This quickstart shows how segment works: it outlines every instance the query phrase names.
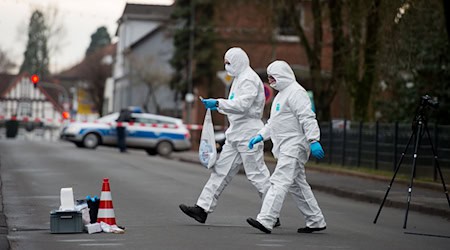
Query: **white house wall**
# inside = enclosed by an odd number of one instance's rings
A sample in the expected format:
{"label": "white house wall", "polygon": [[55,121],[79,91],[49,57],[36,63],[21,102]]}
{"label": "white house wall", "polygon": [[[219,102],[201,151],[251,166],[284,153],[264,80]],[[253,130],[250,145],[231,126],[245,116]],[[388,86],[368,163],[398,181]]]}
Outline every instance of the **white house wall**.
{"label": "white house wall", "polygon": [[115,80],[114,96],[113,105],[113,111],[118,111],[122,108],[128,106],[129,106],[128,101],[128,91],[124,91],[129,87],[129,82],[128,78],[123,77]]}
{"label": "white house wall", "polygon": [[[174,51],[172,34],[165,29],[161,29],[154,33],[151,37],[144,41],[133,49],[132,53],[134,57],[141,61],[149,60],[151,58],[152,60],[148,67],[154,67],[166,74],[169,81],[173,73],[173,69],[170,64],[171,59]],[[156,103],[158,103],[160,109],[166,111],[170,110],[174,113],[178,113],[174,110],[180,109],[180,105],[175,100],[175,92],[171,90],[168,82],[166,85],[158,87],[155,91]],[[136,81],[132,87],[133,105],[142,105],[148,92],[148,86],[144,83],[140,81]],[[147,106],[148,111],[154,113],[156,112],[155,100],[151,94]]]}
{"label": "white house wall", "polygon": [[124,21],[120,24],[119,31],[119,39],[117,47],[116,59],[116,63],[114,67],[114,78],[116,79],[125,76],[128,69],[125,66],[123,54],[124,50],[132,44],[147,34],[155,29],[159,26],[160,22],[155,21],[143,20],[132,20],[124,18]]}
{"label": "white house wall", "polygon": [[31,117],[34,118],[47,119],[58,120],[62,118],[60,113],[41,91],[39,88],[35,88],[31,82],[27,77],[23,77],[12,89],[1,98],[0,103],[2,112],[1,116],[2,115],[8,118],[14,115],[19,115],[20,110],[18,110],[20,102],[29,102],[31,105]]}
{"label": "white house wall", "polygon": [[104,99],[103,110],[103,114],[108,114],[112,112],[113,110],[113,105],[114,89],[114,79],[111,77],[109,77],[106,81],[105,85],[104,94],[105,98]]}

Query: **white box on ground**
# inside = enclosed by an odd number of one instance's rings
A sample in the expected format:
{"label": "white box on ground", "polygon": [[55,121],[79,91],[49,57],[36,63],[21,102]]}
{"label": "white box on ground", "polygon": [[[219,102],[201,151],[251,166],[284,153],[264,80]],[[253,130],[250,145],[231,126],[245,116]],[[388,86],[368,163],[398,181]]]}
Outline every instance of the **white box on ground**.
{"label": "white box on ground", "polygon": [[90,234],[101,232],[102,232],[102,229],[100,223],[94,223],[92,224],[86,224],[85,227],[86,231]]}

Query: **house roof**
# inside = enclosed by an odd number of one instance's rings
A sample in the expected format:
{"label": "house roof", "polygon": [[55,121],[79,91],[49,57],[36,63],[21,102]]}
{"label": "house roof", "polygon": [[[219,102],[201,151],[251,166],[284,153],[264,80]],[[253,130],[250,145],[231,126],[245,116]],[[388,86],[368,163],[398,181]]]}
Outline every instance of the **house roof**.
{"label": "house roof", "polygon": [[122,16],[118,20],[118,25],[115,36],[118,36],[119,27],[122,22],[127,19],[140,20],[159,20],[163,21],[169,19],[173,10],[173,5],[159,5],[137,4],[127,3],[125,7]]}
{"label": "house roof", "polygon": [[[28,73],[23,73],[19,75],[0,74],[0,98],[3,98],[13,87],[19,83],[21,79],[25,77],[28,78],[30,77]],[[54,88],[46,86],[41,85],[37,84],[38,88],[55,107],[58,111],[63,111],[62,105],[57,101],[60,91]],[[40,82],[45,82],[53,84],[59,84],[53,80],[49,79],[41,79]]]}
{"label": "house roof", "polygon": [[157,33],[165,27],[165,25],[161,25],[154,29],[152,30],[142,37],[135,42],[130,45],[129,48],[134,49]]}
{"label": "house roof", "polygon": [[160,17],[166,19],[170,16],[173,9],[173,5],[155,5],[139,4],[135,4],[127,3],[123,12],[122,17],[126,15],[132,16],[134,15],[139,16],[139,15],[151,17],[156,18]]}
{"label": "house roof", "polygon": [[106,46],[100,49],[85,57],[82,61],[68,69],[65,70],[61,72],[57,75],[57,78],[64,80],[70,80],[83,79],[83,72],[84,64],[86,64],[90,60],[100,54],[104,54],[105,56],[109,55],[114,56],[116,52],[116,49],[117,43],[115,43]]}

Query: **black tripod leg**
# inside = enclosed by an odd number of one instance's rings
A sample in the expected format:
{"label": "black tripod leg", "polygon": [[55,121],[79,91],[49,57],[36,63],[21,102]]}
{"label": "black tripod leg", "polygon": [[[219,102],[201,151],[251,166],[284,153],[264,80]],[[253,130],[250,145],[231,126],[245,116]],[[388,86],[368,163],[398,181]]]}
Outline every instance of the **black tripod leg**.
{"label": "black tripod leg", "polygon": [[436,152],[432,142],[430,134],[427,126],[426,125],[425,130],[426,132],[429,140],[434,157],[434,158],[436,162],[436,166],[440,176],[444,191],[445,194],[448,202],[450,208],[450,201],[448,193],[445,182],[444,181],[443,175],[440,168],[438,160],[437,152]]}
{"label": "black tripod leg", "polygon": [[375,225],[380,214],[386,200],[391,188],[394,181],[399,170],[405,155],[415,133],[414,131],[411,135],[405,148],[401,155],[401,157],[399,161],[396,166],[394,174],[388,186],[388,188],[381,204],[374,220],[373,222]]}
{"label": "black tripod leg", "polygon": [[408,188],[407,205],[404,222],[403,227],[405,229],[406,229],[407,221],[409,210],[411,198],[413,182],[417,161],[418,151],[420,144],[421,138],[423,134],[423,122],[419,121],[417,126],[418,126],[415,138],[414,152],[413,155],[413,161],[412,165],[413,165],[411,173],[410,183]]}

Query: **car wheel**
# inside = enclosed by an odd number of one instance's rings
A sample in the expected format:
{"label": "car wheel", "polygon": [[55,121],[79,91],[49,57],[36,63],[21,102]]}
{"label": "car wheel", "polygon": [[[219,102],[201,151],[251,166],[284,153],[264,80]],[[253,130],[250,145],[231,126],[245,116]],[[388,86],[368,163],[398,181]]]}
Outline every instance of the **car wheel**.
{"label": "car wheel", "polygon": [[74,142],[75,145],[80,148],[83,148],[84,146],[83,142]]}
{"label": "car wheel", "polygon": [[167,141],[163,141],[158,144],[156,149],[158,154],[165,157],[169,156],[172,152],[173,151],[173,147],[171,143]]}
{"label": "car wheel", "polygon": [[100,140],[98,136],[97,135],[93,133],[89,133],[84,137],[83,142],[84,147],[91,149],[95,149],[99,144]]}
{"label": "car wheel", "polygon": [[158,154],[157,150],[154,148],[148,148],[150,149],[146,149],[147,154],[153,156]]}

